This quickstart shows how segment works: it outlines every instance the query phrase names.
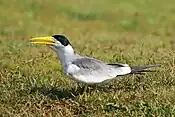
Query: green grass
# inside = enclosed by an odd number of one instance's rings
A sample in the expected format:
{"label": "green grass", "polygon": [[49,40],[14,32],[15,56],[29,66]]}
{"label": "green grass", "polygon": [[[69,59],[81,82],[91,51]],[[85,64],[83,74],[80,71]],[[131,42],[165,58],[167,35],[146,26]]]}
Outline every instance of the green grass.
{"label": "green grass", "polygon": [[[71,0],[58,1],[54,0],[50,1],[46,0],[27,0],[10,1],[0,0],[0,7],[0,58],[0,116],[65,116],[92,116],[96,117],[113,116],[129,116],[162,117],[175,116],[175,37],[174,33],[175,27],[175,10],[174,6],[175,2],[172,0],[160,1],[156,0],[152,1],[148,0],[125,0],[121,1],[111,0],[92,0],[88,1],[82,0],[75,1]],[[55,34],[63,34],[67,36],[78,53],[97,58],[110,63],[120,62],[132,65],[159,64],[163,65],[159,68],[155,68],[159,72],[149,73],[144,76],[132,76],[121,77],[106,84],[88,87],[87,98],[81,98],[84,84],[79,84],[71,80],[64,74],[61,66],[54,53],[48,47],[37,45],[33,45],[28,42],[30,37],[52,35]]]}

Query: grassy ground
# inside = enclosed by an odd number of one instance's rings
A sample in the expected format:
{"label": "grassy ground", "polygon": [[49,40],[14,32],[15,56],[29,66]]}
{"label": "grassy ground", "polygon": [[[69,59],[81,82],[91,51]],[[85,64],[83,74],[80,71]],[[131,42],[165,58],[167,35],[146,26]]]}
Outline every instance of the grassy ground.
{"label": "grassy ground", "polygon": [[[65,1],[49,0],[13,0],[9,1],[5,0],[1,0],[0,3],[0,77],[0,116],[61,116],[67,117],[78,116],[92,116],[96,117],[115,116],[152,116],[156,117],[171,116],[175,116],[175,36],[174,32],[175,28],[175,15],[174,0],[168,0],[164,1],[156,0],[107,0],[76,0],[63,0]],[[54,53],[48,48],[44,46],[31,45],[28,41],[29,37],[54,35],[52,34],[64,34],[69,38],[76,51],[81,54],[94,57],[110,63],[120,62],[132,65],[142,65],[159,63],[163,65],[155,70],[159,72],[146,74],[145,76],[130,76],[122,77],[104,85],[100,85],[93,89],[89,87],[86,99],[81,97],[83,84],[78,84],[66,77]]]}

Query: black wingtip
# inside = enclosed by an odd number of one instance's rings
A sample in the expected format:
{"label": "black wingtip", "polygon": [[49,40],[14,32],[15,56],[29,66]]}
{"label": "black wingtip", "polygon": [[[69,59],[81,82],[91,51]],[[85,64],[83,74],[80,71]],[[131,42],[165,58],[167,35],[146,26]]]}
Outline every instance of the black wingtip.
{"label": "black wingtip", "polygon": [[162,66],[159,64],[155,64],[153,65],[139,66],[130,66],[131,68],[131,74],[141,74],[147,72],[155,72],[155,70],[146,70],[154,67],[158,67]]}

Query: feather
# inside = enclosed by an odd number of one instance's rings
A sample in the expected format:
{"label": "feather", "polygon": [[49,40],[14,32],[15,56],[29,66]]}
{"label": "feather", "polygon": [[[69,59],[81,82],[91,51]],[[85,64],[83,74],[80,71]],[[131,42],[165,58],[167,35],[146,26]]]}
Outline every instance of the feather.
{"label": "feather", "polygon": [[144,72],[156,72],[153,70],[146,70],[151,68],[154,67],[158,67],[161,65],[159,64],[154,64],[156,65],[152,65],[140,66],[130,66],[131,68],[131,73],[129,74],[144,74]]}

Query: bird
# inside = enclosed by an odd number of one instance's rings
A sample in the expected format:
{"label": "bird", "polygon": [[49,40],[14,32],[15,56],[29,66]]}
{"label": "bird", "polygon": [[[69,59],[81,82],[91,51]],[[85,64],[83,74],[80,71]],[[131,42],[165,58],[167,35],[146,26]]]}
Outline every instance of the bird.
{"label": "bird", "polygon": [[149,68],[156,67],[160,66],[160,64],[147,65],[139,66],[131,66],[127,64],[115,63],[113,64],[104,62],[98,59],[86,56],[82,56],[76,52],[75,51],[72,46],[72,45],[66,36],[59,34],[56,35],[43,37],[34,37],[29,39],[30,41],[30,43],[36,44],[40,44],[47,45],[55,52],[63,68],[63,70],[69,78],[78,82],[88,84],[99,84],[104,82],[108,82],[118,77],[119,76],[123,76],[131,74],[143,74],[146,72],[150,72]]}

